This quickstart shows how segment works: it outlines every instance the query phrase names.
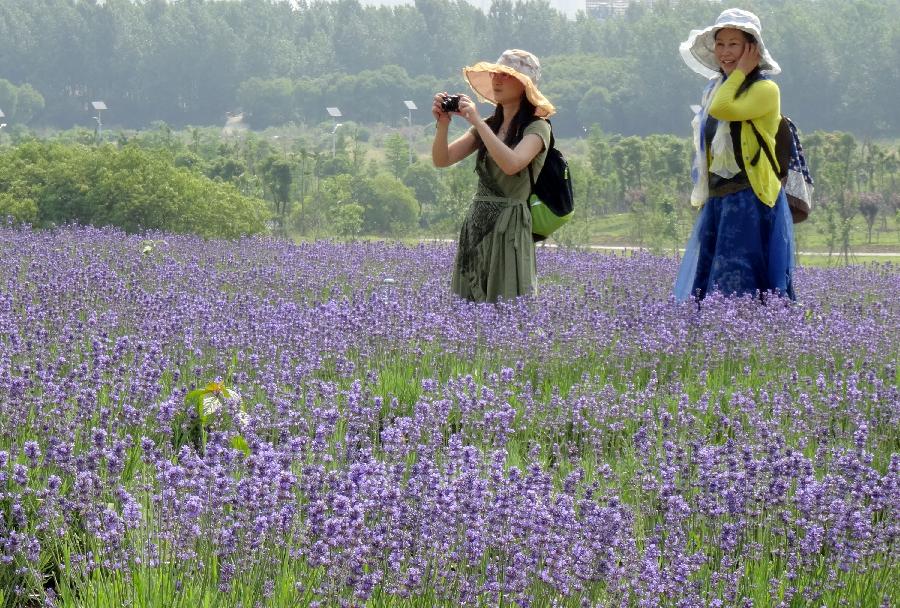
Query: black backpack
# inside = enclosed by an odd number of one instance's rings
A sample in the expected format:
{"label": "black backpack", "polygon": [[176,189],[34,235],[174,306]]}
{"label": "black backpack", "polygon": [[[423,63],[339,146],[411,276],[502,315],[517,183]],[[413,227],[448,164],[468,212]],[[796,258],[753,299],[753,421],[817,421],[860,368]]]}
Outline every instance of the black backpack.
{"label": "black backpack", "polygon": [[[775,138],[775,151],[774,156],[753,122],[748,120],[760,146],[760,150],[764,152],[773,169],[777,169],[777,174],[783,185],[794,223],[799,223],[807,219],[811,209],[814,183],[808,168],[800,141],[797,128],[790,119],[782,115]],[[751,165],[756,165],[760,157],[760,151],[751,161]]]}
{"label": "black backpack", "polygon": [[[551,132],[549,146],[544,164],[536,179],[534,175],[532,165],[528,166],[531,185],[531,194],[539,199],[557,218],[562,218],[571,214],[574,209],[574,197],[572,183],[567,161],[563,155],[556,147],[551,124]],[[545,240],[549,234],[541,234],[533,233],[534,242]]]}

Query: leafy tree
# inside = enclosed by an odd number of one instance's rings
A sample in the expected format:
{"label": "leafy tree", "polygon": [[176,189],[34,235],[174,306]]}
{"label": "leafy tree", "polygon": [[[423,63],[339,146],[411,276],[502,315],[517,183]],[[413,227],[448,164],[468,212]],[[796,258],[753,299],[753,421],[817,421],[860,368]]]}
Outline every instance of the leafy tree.
{"label": "leafy tree", "polygon": [[0,107],[11,121],[20,124],[27,124],[44,109],[45,103],[43,96],[33,87],[28,82],[18,87],[6,80],[0,78]]}
{"label": "leafy tree", "polygon": [[359,204],[353,203],[349,203],[339,207],[334,211],[333,218],[333,229],[336,234],[343,236],[358,236],[362,232],[364,225],[364,220],[365,208]]}
{"label": "leafy tree", "polygon": [[379,26],[385,25],[390,12],[372,7],[364,9],[358,0],[336,0],[332,6],[334,22],[334,30],[332,41],[337,62],[346,71],[354,73],[360,70],[377,68],[386,62],[385,52],[389,52],[390,41],[386,39],[392,28]]}
{"label": "leafy tree", "polygon": [[30,142],[0,153],[0,194],[3,198],[3,207],[22,221],[28,221],[40,226],[74,222],[99,225],[116,225],[128,231],[161,230],[221,237],[232,237],[264,231],[268,214],[262,201],[243,196],[230,184],[214,182],[194,170],[176,167],[172,156],[164,150],[149,151],[130,145],[119,150],[111,146],[97,148],[74,144]]}
{"label": "leafy tree", "polygon": [[247,171],[246,165],[239,159],[231,157],[219,157],[207,167],[206,173],[209,177],[225,181],[234,182]]}
{"label": "leafy tree", "polygon": [[419,40],[420,45],[419,52],[423,57],[426,73],[440,75],[458,73],[459,68],[475,57],[486,56],[492,61],[503,49],[492,52],[483,51],[481,41],[488,40],[487,19],[482,12],[466,2],[457,2],[446,0],[415,0],[415,6],[424,21],[423,38]]}
{"label": "leafy tree", "polygon": [[392,133],[386,139],[384,143],[387,164],[392,174],[398,178],[402,178],[406,172],[410,165],[409,156],[409,142],[399,133]]}
{"label": "leafy tree", "polygon": [[580,220],[604,215],[606,211],[606,202],[604,196],[604,179],[592,171],[590,165],[581,159],[573,159],[568,162],[571,173],[575,198],[575,207]]}
{"label": "leafy tree", "polygon": [[643,188],[643,178],[646,155],[643,142],[640,138],[632,136],[617,141],[612,148],[612,158],[626,188],[630,188],[639,190]]}
{"label": "leafy tree", "polygon": [[36,202],[32,199],[28,198],[24,198],[12,192],[2,192],[0,195],[0,218],[11,218],[15,223],[34,224],[38,218],[38,208]]}
{"label": "leafy tree", "polygon": [[558,108],[560,114],[552,120],[557,133],[576,133],[581,135],[595,124],[607,131],[623,133],[629,130],[628,120],[626,116],[628,104],[635,102],[630,99],[634,87],[632,82],[634,69],[631,61],[624,58],[610,58],[599,56],[593,50],[590,54],[550,56],[542,61],[544,75],[542,89]]}
{"label": "leafy tree", "polygon": [[449,196],[447,186],[441,179],[441,174],[429,163],[415,162],[408,168],[402,182],[412,190],[419,206],[419,212],[420,224],[424,227],[428,227],[439,213],[437,206]]}
{"label": "leafy tree", "polygon": [[6,79],[0,79],[0,107],[6,115],[11,117],[15,115],[18,95],[18,88]]}
{"label": "leafy tree", "polygon": [[511,0],[492,0],[487,15],[487,26],[490,39],[496,47],[502,50],[509,48],[516,48],[520,45],[515,44],[515,24],[516,16],[514,10],[514,2]]}
{"label": "leafy tree", "polygon": [[867,242],[872,243],[872,233],[875,222],[884,200],[881,193],[873,192],[862,192],[858,194],[859,204],[858,202],[859,210],[866,223],[867,231]]}
{"label": "leafy tree", "polygon": [[855,153],[859,144],[851,134],[838,132],[821,135],[813,141],[819,144],[819,149],[809,155],[816,160],[816,175],[820,176],[818,195],[821,201],[822,221],[818,222],[819,228],[826,236],[830,253],[838,247],[845,260],[849,263],[850,245],[850,236],[853,218],[858,209],[857,193],[853,190],[858,163]]}
{"label": "leafy tree", "polygon": [[648,200],[647,193],[644,189],[634,188],[628,188],[625,193],[625,199],[630,210],[629,219],[629,238],[631,242],[641,246],[645,245],[645,241],[651,234],[650,225],[651,219],[652,205]]}
{"label": "leafy tree", "polygon": [[453,234],[458,232],[459,226],[471,204],[472,198],[476,185],[476,178],[474,174],[474,160],[472,156],[465,161],[444,169],[440,170],[441,179],[446,188],[446,195],[437,203],[434,215],[429,219],[429,223],[437,230],[446,234]]}
{"label": "leafy tree", "polygon": [[330,177],[344,175],[351,175],[354,173],[352,164],[350,158],[344,154],[333,157],[320,157],[318,165],[317,174],[321,177]]}
{"label": "leafy tree", "polygon": [[290,216],[290,225],[301,234],[307,234],[317,237],[323,234],[331,234],[334,230],[334,211],[343,206],[357,204],[352,191],[352,176],[348,174],[334,175],[321,180],[320,187],[309,195],[301,206],[295,209]]}
{"label": "leafy tree", "polygon": [[361,175],[352,180],[352,195],[354,200],[364,208],[364,229],[367,233],[389,236],[398,236],[407,235],[415,228],[418,217],[418,205],[411,190],[393,176],[382,174],[369,178]]}
{"label": "leafy tree", "polygon": [[647,189],[646,199],[649,204],[649,225],[647,229],[647,234],[654,249],[670,248],[674,250],[681,245],[683,239],[680,227],[682,223],[681,218],[685,209],[679,206],[679,196],[662,181],[653,181]]}
{"label": "leafy tree", "polygon": [[292,82],[286,78],[279,78],[268,80],[254,77],[240,84],[237,95],[237,103],[249,114],[252,125],[258,128],[287,123],[294,118],[293,106],[294,90]]}
{"label": "leafy tree", "polygon": [[293,182],[292,163],[280,156],[271,155],[263,161],[261,168],[261,175],[268,191],[271,195],[274,207],[274,214],[283,229],[289,209],[291,187]]}
{"label": "leafy tree", "polygon": [[[0,54],[4,59],[4,77],[15,83],[28,83],[45,98],[44,110],[31,111],[30,120],[59,127],[90,123],[89,100],[104,99],[110,107],[109,122],[139,129],[157,119],[179,127],[189,124],[221,124],[222,116],[243,104],[257,126],[296,121],[316,124],[326,105],[346,104],[346,115],[357,121],[394,123],[403,98],[427,104],[434,90],[463,89],[459,68],[479,59],[493,60],[506,47],[524,47],[536,52],[544,64],[542,88],[561,111],[554,122],[559,136],[581,135],[596,122],[609,132],[626,136],[659,133],[686,134],[689,117],[687,106],[698,99],[703,82],[681,62],[676,48],[692,28],[712,21],[722,6],[702,0],[653,3],[652,9],[633,6],[626,15],[596,22],[582,14],[572,21],[550,8],[547,0],[494,0],[486,14],[470,3],[453,0],[417,0],[413,5],[393,7],[364,6],[357,0],[306,2],[296,11],[284,0],[203,1],[127,0],[86,1],[64,0],[4,0],[0,5]],[[900,135],[900,105],[888,103],[900,86],[900,0],[756,0],[748,6],[763,16],[766,40],[785,72],[777,78],[782,90],[782,108],[804,128],[852,131],[858,135],[888,137]]]}

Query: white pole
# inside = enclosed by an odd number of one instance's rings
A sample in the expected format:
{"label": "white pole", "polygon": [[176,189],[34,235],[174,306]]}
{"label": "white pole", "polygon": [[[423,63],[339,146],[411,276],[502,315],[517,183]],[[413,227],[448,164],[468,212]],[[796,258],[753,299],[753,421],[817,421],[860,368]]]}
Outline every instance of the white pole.
{"label": "white pole", "polygon": [[411,115],[412,109],[408,107],[408,122],[409,132],[408,139],[409,165],[411,166],[413,159],[413,154],[412,150],[413,144],[413,136],[411,124]]}

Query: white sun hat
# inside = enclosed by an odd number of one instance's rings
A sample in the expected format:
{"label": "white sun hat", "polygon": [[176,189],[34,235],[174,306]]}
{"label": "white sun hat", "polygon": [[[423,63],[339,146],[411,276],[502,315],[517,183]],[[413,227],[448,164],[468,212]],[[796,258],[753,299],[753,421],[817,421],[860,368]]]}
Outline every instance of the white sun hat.
{"label": "white sun hat", "polygon": [[781,69],[766,48],[761,35],[761,26],[759,18],[752,12],[736,8],[732,8],[722,12],[713,25],[701,30],[692,30],[687,40],[679,46],[680,54],[687,65],[695,72],[708,78],[716,76],[721,70],[715,55],[715,35],[718,30],[726,28],[734,28],[751,34],[755,39],[758,45],[760,56],[760,71],[773,75],[781,73]]}

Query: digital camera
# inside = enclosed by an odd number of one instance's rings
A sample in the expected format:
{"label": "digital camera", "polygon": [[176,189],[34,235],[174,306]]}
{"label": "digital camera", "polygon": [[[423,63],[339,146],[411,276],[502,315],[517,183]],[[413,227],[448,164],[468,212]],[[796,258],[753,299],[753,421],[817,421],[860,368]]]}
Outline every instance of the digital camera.
{"label": "digital camera", "polygon": [[459,107],[460,95],[445,95],[440,103],[441,110],[445,112],[459,112]]}

